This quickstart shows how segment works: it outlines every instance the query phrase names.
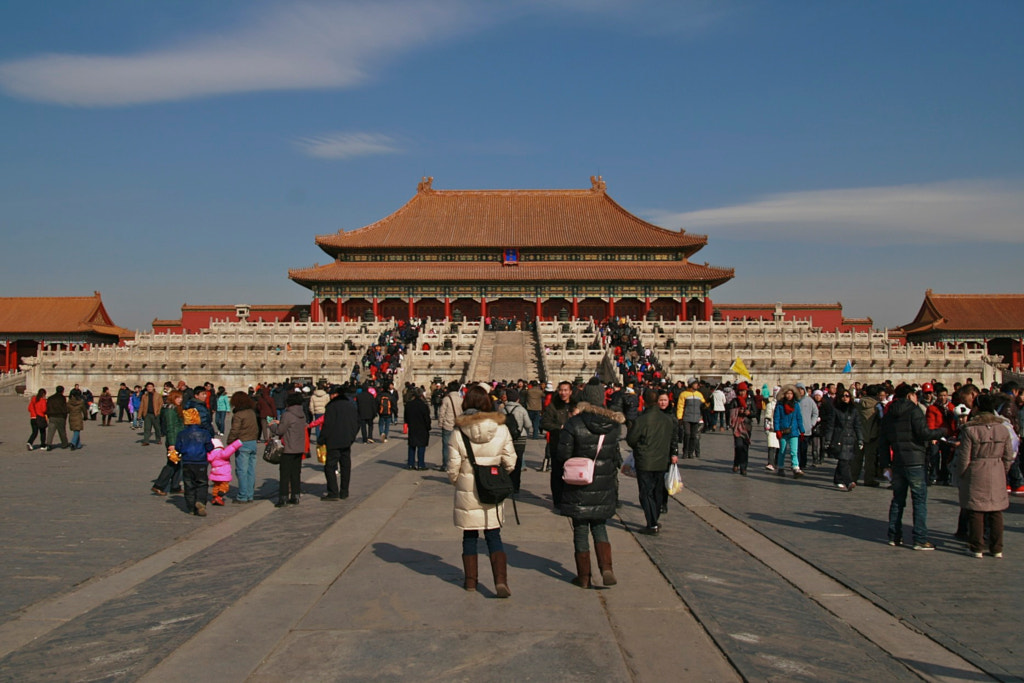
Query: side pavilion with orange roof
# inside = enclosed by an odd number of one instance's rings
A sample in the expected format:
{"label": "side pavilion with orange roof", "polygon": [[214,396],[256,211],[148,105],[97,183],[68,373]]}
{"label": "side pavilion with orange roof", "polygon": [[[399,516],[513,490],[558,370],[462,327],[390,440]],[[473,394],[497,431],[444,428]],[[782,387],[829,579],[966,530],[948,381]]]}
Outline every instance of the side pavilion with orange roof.
{"label": "side pavilion with orange roof", "polygon": [[1000,355],[1011,369],[1018,372],[1024,371],[1024,294],[937,294],[928,288],[923,304],[914,320],[901,328],[908,342],[937,342],[949,344],[972,344],[986,349],[990,355]]}
{"label": "side pavilion with orange roof", "polygon": [[92,344],[117,344],[122,340],[135,337],[133,332],[115,325],[104,307],[99,292],[94,292],[93,296],[79,297],[0,297],[0,342],[4,343],[3,366],[5,372],[18,370],[20,358],[36,355],[40,347],[47,345],[56,345],[64,347],[86,347]]}
{"label": "side pavilion with orange roof", "polygon": [[316,244],[334,259],[329,264],[288,271],[290,279],[312,290],[312,321],[357,319],[363,317],[407,319],[413,317],[452,318],[503,317],[523,320],[552,319],[562,316],[603,319],[619,316],[709,320],[712,313],[710,290],[734,277],[734,270],[689,262],[691,257],[707,243],[707,236],[660,228],[629,213],[609,197],[601,177],[591,177],[591,189],[561,190],[436,190],[430,177],[422,179],[413,198],[391,215],[361,229],[316,237]]}

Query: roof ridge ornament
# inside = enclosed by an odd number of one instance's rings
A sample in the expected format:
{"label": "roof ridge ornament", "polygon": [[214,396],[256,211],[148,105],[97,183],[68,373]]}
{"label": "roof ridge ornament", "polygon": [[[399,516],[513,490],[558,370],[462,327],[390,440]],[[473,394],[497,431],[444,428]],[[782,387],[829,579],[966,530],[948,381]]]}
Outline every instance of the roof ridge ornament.
{"label": "roof ridge ornament", "polygon": [[591,176],[590,178],[592,185],[591,191],[603,192],[602,193],[606,192],[606,184],[601,175]]}
{"label": "roof ridge ornament", "polygon": [[427,192],[432,191],[432,185],[433,177],[423,176],[417,187],[417,192]]}

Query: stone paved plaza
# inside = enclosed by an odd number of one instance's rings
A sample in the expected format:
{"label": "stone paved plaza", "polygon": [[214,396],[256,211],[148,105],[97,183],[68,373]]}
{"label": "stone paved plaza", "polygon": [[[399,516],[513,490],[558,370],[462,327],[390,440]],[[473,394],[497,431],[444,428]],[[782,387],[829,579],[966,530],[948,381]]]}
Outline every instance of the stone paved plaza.
{"label": "stone paved plaza", "polygon": [[[707,434],[700,460],[682,461],[686,489],[673,499],[660,536],[635,534],[642,523],[634,479],[621,479],[623,506],[609,527],[619,585],[584,592],[569,583],[575,571],[568,521],[550,512],[547,475],[537,472],[543,441],[529,441],[518,527],[510,517],[503,534],[509,556],[510,600],[495,600],[485,558],[481,558],[481,586],[475,594],[461,590],[460,533],[451,525],[451,487],[440,473],[405,471],[406,443],[398,430],[387,444],[354,445],[352,496],[342,503],[320,504],[324,476],[314,461],[304,464],[302,504],[275,510],[276,468],[258,463],[256,504],[213,507],[205,520],[184,514],[182,496],[154,497],[148,490],[163,461],[163,448],[143,446],[128,425],[87,423],[81,451],[26,452],[28,424],[25,398],[0,398],[0,460],[3,563],[0,567],[0,681],[243,680],[612,681],[699,680],[1021,680],[1024,674],[1017,634],[1024,605],[1019,558],[1024,556],[1022,499],[1014,499],[1006,516],[1006,560],[972,560],[952,537],[957,515],[955,489],[929,489],[929,524],[937,552],[916,552],[884,543],[888,490],[860,488],[848,494],[833,489],[831,467],[814,469],[800,482],[764,473],[764,441],[755,441],[749,477],[731,474],[731,436]],[[433,437],[427,461],[439,462],[440,438]]]}

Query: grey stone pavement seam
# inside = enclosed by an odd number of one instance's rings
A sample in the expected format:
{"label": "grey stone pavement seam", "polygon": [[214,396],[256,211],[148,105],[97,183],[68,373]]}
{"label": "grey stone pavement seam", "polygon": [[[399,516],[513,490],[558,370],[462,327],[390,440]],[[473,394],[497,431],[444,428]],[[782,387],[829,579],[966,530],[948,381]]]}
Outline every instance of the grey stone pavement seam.
{"label": "grey stone pavement seam", "polygon": [[810,563],[788,551],[690,489],[685,489],[675,497],[677,502],[801,591],[807,596],[897,659],[925,680],[944,681],[981,680],[990,679],[986,673],[933,639],[831,577]]}
{"label": "grey stone pavement seam", "polygon": [[[149,579],[259,521],[274,510],[270,500],[263,500],[242,511],[213,525],[202,527],[170,546],[125,567],[113,570],[87,582],[69,592],[36,603],[24,609],[20,615],[0,625],[0,659],[70,621],[109,601],[124,595]],[[303,483],[322,480],[322,472],[311,468],[302,468]],[[377,456],[373,451],[365,451],[353,460],[353,469]]]}
{"label": "grey stone pavement seam", "polygon": [[[808,471],[801,482],[761,471],[765,456],[764,438],[756,439],[751,451],[751,477],[741,477],[728,471],[732,462],[732,438],[708,438],[708,450],[699,461],[684,461],[684,480],[718,508],[917,631],[951,651],[991,677],[1003,681],[1024,681],[1020,665],[1018,629],[1021,600],[1018,564],[998,562],[978,562],[963,555],[963,544],[952,537],[958,509],[956,487],[929,487],[929,531],[939,549],[934,553],[918,553],[885,545],[886,520],[891,492],[883,488],[858,487],[855,493],[837,492],[832,482],[834,461]],[[1004,516],[1009,540],[1023,531],[1019,499],[1013,499]],[[909,524],[909,508],[903,524]]]}
{"label": "grey stone pavement seam", "polygon": [[[617,547],[619,586],[614,590],[578,591],[550,570],[552,537],[561,539],[555,546],[565,548],[564,518],[552,516],[542,498],[530,495],[520,503],[524,526],[508,528],[507,544],[516,596],[511,601],[480,600],[481,596],[463,592],[457,568],[445,564],[442,589],[431,572],[416,571],[414,578],[427,583],[405,582],[398,596],[363,590],[366,573],[383,576],[405,575],[441,541],[446,556],[456,545],[445,527],[424,529],[417,524],[425,514],[448,516],[451,488],[441,476],[405,481],[396,476],[346,515],[143,676],[144,681],[184,681],[199,661],[205,674],[224,681],[273,680],[283,676],[298,680],[379,679],[390,666],[425,680],[476,680],[494,658],[508,657],[513,670],[531,680],[529,669],[555,652],[559,658],[572,655],[561,648],[565,639],[603,650],[604,668],[580,675],[579,664],[562,659],[564,680],[660,680],[670,673],[692,680],[737,680],[737,674],[630,535],[622,529],[611,529]],[[434,635],[460,628],[467,631],[464,661],[435,662]],[[557,633],[564,621],[559,612],[580,603],[591,605],[586,612],[599,620],[583,619],[565,634]],[[472,642],[489,634],[516,641],[518,647],[501,655]],[[389,627],[372,621],[377,601],[405,615]],[[381,566],[378,546],[393,544],[408,554],[406,559],[393,558]],[[540,565],[515,538],[524,533],[543,554]],[[364,641],[373,634],[354,660],[340,654],[350,642]],[[667,628],[684,642],[664,652],[662,638]],[[465,623],[466,609],[484,612],[483,626]],[[335,646],[312,663],[308,657],[329,642]],[[531,663],[510,662],[528,651],[533,653]],[[410,599],[404,611],[392,600]],[[485,567],[482,562],[482,583],[490,584]],[[339,614],[335,606],[340,601],[349,612]],[[391,643],[405,643],[408,648],[388,649]],[[569,605],[554,606],[556,596]],[[415,652],[425,646],[420,662]],[[339,670],[329,663],[339,658]],[[617,643],[609,649],[609,636]],[[296,658],[304,663],[295,670]]]}

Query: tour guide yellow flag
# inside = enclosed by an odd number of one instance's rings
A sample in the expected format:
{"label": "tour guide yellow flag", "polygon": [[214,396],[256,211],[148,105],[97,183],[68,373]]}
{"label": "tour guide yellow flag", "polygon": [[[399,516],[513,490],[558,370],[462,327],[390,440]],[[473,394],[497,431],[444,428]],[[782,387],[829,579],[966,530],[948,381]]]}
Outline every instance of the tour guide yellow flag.
{"label": "tour guide yellow flag", "polygon": [[738,375],[745,377],[748,381],[752,381],[751,374],[741,359],[738,357],[731,366],[730,371]]}

